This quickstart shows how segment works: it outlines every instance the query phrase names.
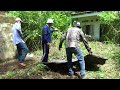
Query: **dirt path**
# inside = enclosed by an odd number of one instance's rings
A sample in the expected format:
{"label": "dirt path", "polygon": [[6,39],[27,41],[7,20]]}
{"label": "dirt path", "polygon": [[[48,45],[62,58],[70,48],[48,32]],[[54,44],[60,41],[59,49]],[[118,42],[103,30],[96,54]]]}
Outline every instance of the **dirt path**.
{"label": "dirt path", "polygon": [[19,66],[16,60],[14,60],[0,64],[0,75],[1,79],[8,79],[10,78],[8,77],[7,77],[6,73],[9,72],[20,72],[25,73],[21,76],[19,76],[19,74],[16,75],[12,77],[10,77],[12,79],[78,79],[78,75],[76,73],[76,76],[70,77],[68,76],[66,71],[65,70],[59,71],[54,71],[49,69],[44,71],[40,71],[36,73],[34,73],[31,75],[27,75],[27,74],[31,68],[35,66],[39,63],[40,57],[38,57],[35,61],[34,59],[32,60],[30,59],[25,61],[25,63],[28,65],[25,67],[24,68]]}

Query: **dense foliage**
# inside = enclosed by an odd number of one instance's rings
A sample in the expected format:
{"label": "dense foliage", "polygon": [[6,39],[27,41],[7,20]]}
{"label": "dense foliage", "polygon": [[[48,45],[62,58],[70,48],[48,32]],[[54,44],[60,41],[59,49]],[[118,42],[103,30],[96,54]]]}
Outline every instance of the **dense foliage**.
{"label": "dense foliage", "polygon": [[40,46],[40,42],[41,32],[44,25],[45,25],[48,18],[52,18],[54,21],[54,26],[58,28],[60,30],[58,31],[54,33],[53,32],[52,38],[60,38],[62,31],[63,33],[70,24],[70,20],[69,16],[70,14],[66,12],[62,11],[11,11],[7,13],[7,15],[17,17],[19,17],[24,21],[22,25],[23,32],[24,38],[28,46],[30,46],[29,49],[30,47],[33,51],[33,49],[37,49],[40,48],[41,44]]}
{"label": "dense foliage", "polygon": [[[53,33],[52,36],[53,39],[58,39],[60,38],[62,33],[69,27],[70,23],[70,15],[73,13],[80,13],[81,11],[76,12],[72,11],[10,11],[6,13],[8,14],[6,15],[17,17],[19,17],[24,21],[22,25],[22,29],[24,37],[24,39],[26,42],[29,48],[29,49],[33,50],[40,49],[41,47],[40,43],[41,45],[40,38],[41,40],[42,27],[45,25],[48,18],[53,18],[54,20],[54,26],[58,28],[60,30],[58,31]],[[99,15],[101,20],[101,24],[102,34],[101,41],[107,41],[116,43],[120,43],[120,19],[119,12],[117,11],[102,11],[102,14]]]}
{"label": "dense foliage", "polygon": [[102,23],[101,27],[103,28],[101,28],[103,32],[103,35],[101,39],[105,41],[108,41],[116,43],[120,43],[120,16],[118,11],[103,11],[101,15],[100,13],[101,25]]}

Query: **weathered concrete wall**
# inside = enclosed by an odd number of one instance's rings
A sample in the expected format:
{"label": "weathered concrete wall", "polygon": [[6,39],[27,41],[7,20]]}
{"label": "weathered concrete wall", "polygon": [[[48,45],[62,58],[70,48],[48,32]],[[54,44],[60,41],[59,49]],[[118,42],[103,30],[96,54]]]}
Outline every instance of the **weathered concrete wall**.
{"label": "weathered concrete wall", "polygon": [[0,63],[2,61],[9,60],[15,57],[15,54],[16,48],[13,44],[12,39],[12,33],[11,29],[13,24],[15,21],[14,22],[14,17],[8,17],[4,15],[0,15]]}
{"label": "weathered concrete wall", "polygon": [[86,29],[85,25],[86,27],[86,25],[90,25],[91,31],[90,29],[90,34],[92,38],[92,39],[97,40],[101,39],[100,38],[100,18],[97,16],[91,16],[87,17],[81,17],[76,20],[79,21],[81,23],[82,29],[84,32]]}

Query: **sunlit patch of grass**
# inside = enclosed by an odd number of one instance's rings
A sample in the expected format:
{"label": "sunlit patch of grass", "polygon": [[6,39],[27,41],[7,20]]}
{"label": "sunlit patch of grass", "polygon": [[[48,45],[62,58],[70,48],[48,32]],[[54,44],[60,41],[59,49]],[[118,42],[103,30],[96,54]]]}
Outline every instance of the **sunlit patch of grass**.
{"label": "sunlit patch of grass", "polygon": [[[120,58],[118,58],[120,55],[119,55],[118,54],[117,57],[113,57],[115,56],[115,53],[119,54],[119,52],[118,50],[119,50],[119,46],[116,45],[111,43],[110,44],[106,44],[101,42],[93,41],[87,43],[89,44],[89,45],[92,50],[93,54],[95,54],[103,57],[110,58],[120,59]],[[64,42],[63,45],[63,46],[59,52],[58,46],[59,48],[59,40],[54,40],[50,45],[49,58],[50,62],[52,59],[63,59],[61,58],[66,59],[66,54]],[[88,53],[83,43],[81,41],[80,43],[80,47],[84,56],[88,54]],[[39,51],[35,51],[34,54],[41,56],[42,56],[43,52],[42,54],[42,50],[37,50]],[[74,54],[73,57],[75,57]],[[118,51],[117,53],[116,51],[117,51]]]}
{"label": "sunlit patch of grass", "polygon": [[[86,71],[86,78],[89,79],[110,79],[114,78],[115,79],[119,79],[120,77],[120,66],[119,68],[120,64],[120,47],[118,45],[111,43],[104,43],[96,41],[92,41],[88,42],[89,45],[92,50],[93,54],[103,57],[108,59],[104,65],[100,65],[99,71]],[[59,43],[58,39],[57,41],[53,41],[53,43],[51,44],[49,56],[49,60],[51,61],[55,59],[60,60],[65,59],[66,61],[66,55],[65,46],[63,43],[63,47],[60,52],[58,49]],[[80,47],[84,56],[88,54],[88,53],[83,43],[81,41],[80,43]],[[75,58],[74,54],[73,57],[74,58]]]}
{"label": "sunlit patch of grass", "polygon": [[37,64],[25,71],[25,73],[26,74],[22,73],[21,74],[22,77],[22,74],[24,74],[24,77],[26,75],[27,76],[28,76],[38,73],[42,71],[44,71],[48,68],[43,64]]}
{"label": "sunlit patch of grass", "polygon": [[6,71],[5,77],[10,78],[14,77],[17,73],[13,71],[8,71],[7,73]]}
{"label": "sunlit patch of grass", "polygon": [[[97,55],[108,59],[104,65],[100,65],[100,67],[98,71],[86,71],[86,79],[120,79],[120,62],[119,64],[120,60],[120,47],[112,43],[104,43],[95,41],[92,41],[88,42],[90,47],[92,50],[93,54],[96,54]],[[53,43],[51,43],[49,57],[49,61],[55,60],[53,59],[60,60],[65,59],[66,61],[66,55],[65,46],[63,43],[63,47],[60,52],[58,49],[59,44],[59,40],[55,40],[57,41],[53,41]],[[80,43],[80,47],[84,56],[88,54],[88,53],[83,43],[81,41]],[[31,75],[37,72],[42,71],[40,70],[36,67],[32,68],[34,69],[30,69],[32,70],[28,72],[29,74],[30,75]],[[42,55],[42,50],[36,53],[37,54]],[[74,58],[75,58],[74,54],[73,57]],[[44,74],[45,76],[45,73]]]}
{"label": "sunlit patch of grass", "polygon": [[64,42],[62,47],[60,51],[59,49],[59,40],[55,40],[54,42],[53,40],[53,44],[52,42],[50,46],[52,47],[50,47],[49,60],[52,61],[54,59],[62,59],[60,60],[65,59],[66,59],[66,54]]}
{"label": "sunlit patch of grass", "polygon": [[32,52],[36,55],[42,55],[43,53],[42,49],[40,50],[39,50]]}

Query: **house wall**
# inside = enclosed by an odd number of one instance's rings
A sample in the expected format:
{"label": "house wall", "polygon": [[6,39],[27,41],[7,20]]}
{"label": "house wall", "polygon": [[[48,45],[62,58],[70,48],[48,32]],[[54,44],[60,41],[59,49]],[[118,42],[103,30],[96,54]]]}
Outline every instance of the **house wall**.
{"label": "house wall", "polygon": [[[100,38],[100,20],[98,16],[90,16],[92,17],[88,17],[76,18],[72,20],[74,21],[75,20],[80,22],[82,27],[84,28],[82,28],[84,32],[85,26],[86,25],[91,25],[91,30],[93,30],[89,33],[91,33],[91,37],[96,40],[99,40]],[[96,22],[96,20],[97,20],[97,21]]]}
{"label": "house wall", "polygon": [[99,40],[100,38],[100,23],[94,23],[94,30],[93,28],[94,32],[93,38],[96,40]]}

